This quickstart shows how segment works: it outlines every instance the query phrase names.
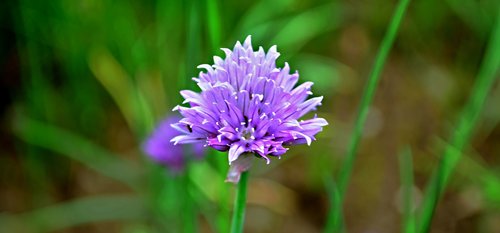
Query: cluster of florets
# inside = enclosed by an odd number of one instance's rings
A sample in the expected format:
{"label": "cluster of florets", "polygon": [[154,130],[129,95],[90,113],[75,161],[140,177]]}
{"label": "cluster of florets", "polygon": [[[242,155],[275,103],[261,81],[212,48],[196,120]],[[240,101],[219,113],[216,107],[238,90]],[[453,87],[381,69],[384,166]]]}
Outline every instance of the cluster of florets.
{"label": "cluster of florets", "polygon": [[233,51],[226,49],[222,49],[226,54],[226,59],[214,56],[214,65],[199,65],[207,72],[200,72],[199,77],[194,79],[201,89],[201,93],[185,90],[180,93],[185,99],[184,103],[189,103],[190,107],[177,106],[173,110],[178,110],[184,118],[172,126],[183,133],[171,140],[176,144],[189,143],[203,143],[215,149],[222,151],[229,151],[229,163],[233,162],[244,152],[254,153],[263,158],[269,163],[269,156],[280,156],[287,151],[286,145],[305,143],[309,144],[315,139],[314,137],[327,123],[325,119],[316,117],[306,120],[298,120],[303,116],[321,104],[322,97],[307,99],[311,92],[312,82],[305,82],[294,89],[299,77],[297,72],[290,74],[290,69],[287,62],[283,68],[276,68],[276,59],[280,56],[273,45],[266,54],[261,46],[258,51],[254,51],[252,47],[250,37],[247,37],[243,45],[237,41]]}
{"label": "cluster of florets", "polygon": [[[231,181],[238,181],[240,173],[248,168],[248,162],[234,163],[243,154],[250,153],[265,159],[269,164],[271,155],[279,157],[289,149],[284,146],[305,143],[310,145],[319,131],[328,124],[326,120],[315,116],[311,119],[303,120],[298,120],[320,105],[323,97],[307,98],[312,94],[311,90],[312,82],[305,82],[294,88],[299,78],[298,72],[290,73],[290,68],[287,62],[283,68],[276,68],[276,60],[280,55],[273,45],[266,54],[262,46],[255,52],[251,44],[251,38],[249,35],[243,43],[237,42],[233,50],[222,49],[226,55],[225,60],[215,55],[213,65],[204,64],[197,67],[205,69],[197,78],[193,78],[201,89],[200,93],[188,90],[180,91],[185,100],[183,104],[189,104],[189,107],[177,106],[173,108],[184,117],[172,125],[181,134],[170,140],[175,145],[179,144],[200,143],[220,151],[228,151],[228,159],[233,168],[227,178]],[[241,161],[248,161],[242,157]]]}

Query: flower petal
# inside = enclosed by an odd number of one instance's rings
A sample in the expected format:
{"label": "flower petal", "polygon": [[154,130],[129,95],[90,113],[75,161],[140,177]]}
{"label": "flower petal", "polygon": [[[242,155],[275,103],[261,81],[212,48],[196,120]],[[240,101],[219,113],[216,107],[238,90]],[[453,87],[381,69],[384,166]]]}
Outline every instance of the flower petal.
{"label": "flower petal", "polygon": [[171,140],[169,141],[174,143],[174,145],[181,144],[195,143],[202,142],[206,140],[206,138],[202,137],[200,136],[202,135],[180,135],[171,139]]}
{"label": "flower petal", "polygon": [[239,156],[246,150],[245,146],[241,143],[233,143],[235,144],[231,145],[228,153],[229,164],[231,165],[232,162],[238,159]]}

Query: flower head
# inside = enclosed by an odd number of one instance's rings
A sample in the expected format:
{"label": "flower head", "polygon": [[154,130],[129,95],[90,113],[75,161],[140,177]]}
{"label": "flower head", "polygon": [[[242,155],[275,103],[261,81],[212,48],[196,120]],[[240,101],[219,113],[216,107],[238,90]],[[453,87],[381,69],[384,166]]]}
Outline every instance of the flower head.
{"label": "flower head", "polygon": [[204,154],[204,150],[203,145],[197,144],[190,146],[175,145],[169,141],[180,133],[171,127],[171,124],[178,122],[181,118],[177,116],[172,116],[163,120],[152,134],[148,138],[144,144],[143,147],[144,152],[154,161],[167,167],[174,172],[180,172],[184,167],[188,159],[192,158],[197,159],[202,158]]}
{"label": "flower head", "polygon": [[[325,119],[316,117],[306,120],[298,120],[303,116],[320,105],[323,97],[307,98],[312,94],[311,90],[312,82],[306,82],[294,88],[299,78],[298,71],[290,75],[290,68],[287,62],[283,68],[276,68],[276,60],[280,54],[276,51],[276,46],[272,46],[267,53],[260,47],[258,51],[254,51],[251,44],[251,38],[249,35],[243,43],[237,42],[233,50],[222,48],[226,55],[225,60],[215,55],[213,65],[204,64],[197,67],[205,69],[205,72],[200,72],[199,77],[193,79],[201,89],[201,94],[186,89],[180,92],[185,99],[184,104],[189,103],[189,107],[178,106],[173,109],[179,111],[184,118],[172,126],[183,134],[171,139],[174,144],[194,143],[201,142],[215,149],[228,152],[229,165],[233,163],[244,153],[252,153],[270,163],[270,156],[281,156],[289,149],[284,146],[307,143],[309,146],[318,132],[322,131],[322,127],[328,124]],[[239,176],[229,181],[237,180]]]}

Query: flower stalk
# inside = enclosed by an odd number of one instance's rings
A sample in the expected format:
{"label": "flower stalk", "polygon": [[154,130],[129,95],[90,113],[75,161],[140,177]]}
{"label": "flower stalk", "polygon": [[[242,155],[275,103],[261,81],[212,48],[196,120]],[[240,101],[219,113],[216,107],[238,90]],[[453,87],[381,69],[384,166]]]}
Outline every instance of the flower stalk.
{"label": "flower stalk", "polygon": [[235,201],[233,214],[231,228],[231,233],[239,233],[243,232],[244,221],[245,217],[246,201],[247,194],[248,178],[248,171],[244,171],[246,172],[241,173],[240,181],[237,185],[237,191]]}

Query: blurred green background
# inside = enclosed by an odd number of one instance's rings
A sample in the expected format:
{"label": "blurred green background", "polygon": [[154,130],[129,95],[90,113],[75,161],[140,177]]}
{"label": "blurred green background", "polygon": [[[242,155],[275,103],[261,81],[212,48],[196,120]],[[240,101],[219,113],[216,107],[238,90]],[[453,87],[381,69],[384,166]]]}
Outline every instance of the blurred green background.
{"label": "blurred green background", "polygon": [[[226,153],[209,151],[205,160],[190,164],[183,174],[174,175],[147,159],[141,152],[141,144],[159,120],[171,113],[171,109],[182,101],[178,90],[196,87],[190,78],[198,75],[197,64],[212,63],[212,55],[222,56],[221,47],[233,48],[235,42],[251,34],[254,47],[277,45],[281,56],[278,63],[289,62],[292,69],[300,72],[300,82],[314,81],[313,94],[326,96],[318,114],[330,123],[311,146],[293,146],[283,159],[254,165],[251,172],[245,232],[322,232],[329,206],[327,177],[336,175],[346,152],[361,96],[377,50],[396,5],[396,1],[301,1],[297,0],[249,1],[190,0],[184,1],[127,1],[105,0],[71,1],[6,0],[0,3],[1,46],[0,51],[0,232],[228,232],[235,186],[223,182],[227,169]],[[401,170],[400,159],[405,150],[411,151],[414,172],[413,203],[416,209],[420,206],[426,187],[470,94],[494,27],[500,3],[494,0],[416,0],[411,2],[385,67],[368,116],[344,205],[344,219],[347,232],[399,232],[402,224]],[[500,232],[500,87],[498,79],[491,87],[476,128],[436,210],[430,232]]]}

